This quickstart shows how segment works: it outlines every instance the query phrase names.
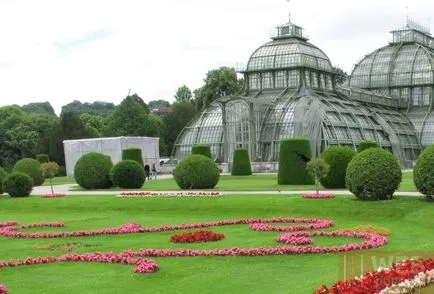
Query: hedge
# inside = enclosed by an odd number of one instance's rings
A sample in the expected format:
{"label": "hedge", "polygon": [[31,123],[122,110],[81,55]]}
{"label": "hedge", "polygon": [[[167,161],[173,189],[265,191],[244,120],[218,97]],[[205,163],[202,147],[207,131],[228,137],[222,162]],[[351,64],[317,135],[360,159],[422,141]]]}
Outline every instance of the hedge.
{"label": "hedge", "polygon": [[0,194],[4,193],[3,186],[3,180],[7,177],[8,173],[1,167],[0,168]]}
{"label": "hedge", "polygon": [[234,151],[233,158],[233,163],[231,173],[231,175],[236,176],[243,176],[252,175],[251,163],[249,157],[248,150],[244,148],[239,148]]}
{"label": "hedge", "polygon": [[28,174],[20,172],[13,172],[6,177],[3,182],[4,191],[8,193],[12,197],[25,197],[29,196],[32,190],[33,186],[33,180]]}
{"label": "hedge", "polygon": [[197,145],[193,145],[192,150],[192,155],[202,155],[207,156],[207,157],[212,159],[212,156],[210,146],[205,144],[195,144]]}
{"label": "hedge", "polygon": [[137,189],[142,187],[145,181],[145,171],[142,165],[137,162],[133,160],[123,160],[118,163],[111,168],[110,175],[114,186],[116,186],[125,189]]}
{"label": "hedge", "polygon": [[13,172],[21,172],[25,173],[31,177],[35,186],[39,186],[42,185],[45,180],[42,173],[41,166],[40,162],[35,159],[29,158],[25,158],[20,160],[15,164],[15,165],[12,171]]}
{"label": "hedge", "polygon": [[140,148],[130,147],[132,148],[123,149],[122,152],[122,160],[133,160],[137,162],[138,162],[143,168],[144,164],[142,156],[142,151]]}
{"label": "hedge", "polygon": [[37,155],[36,156],[36,160],[42,164],[42,163],[46,163],[49,162],[49,156],[46,154],[39,154]]}
{"label": "hedge", "polygon": [[346,186],[345,179],[347,167],[349,163],[356,154],[354,150],[347,147],[338,146],[336,147],[332,147],[326,150],[321,154],[321,158],[329,165],[329,170],[326,176],[320,180],[321,183],[324,188],[333,189],[344,189]]}
{"label": "hedge", "polygon": [[371,148],[375,148],[379,147],[378,143],[376,141],[368,140],[362,140],[357,147],[357,152],[359,153],[367,149]]}
{"label": "hedge", "polygon": [[211,189],[215,187],[219,180],[220,172],[217,166],[213,161],[213,160],[203,155],[190,155],[182,160],[176,167],[173,172],[174,178],[176,182],[181,189]]}
{"label": "hedge", "polygon": [[427,199],[432,200],[434,196],[434,145],[430,145],[420,154],[416,162],[413,172],[413,180],[416,187],[418,191],[427,197]]}
{"label": "hedge", "polygon": [[84,155],[77,161],[74,170],[74,176],[77,183],[82,187],[86,189],[99,189],[110,188],[112,185],[110,177],[110,171],[113,165],[110,157],[100,153],[92,152]]}
{"label": "hedge", "polygon": [[281,142],[280,147],[279,159],[278,178],[278,185],[293,185],[314,184],[314,179],[306,172],[306,165],[312,157],[311,152],[310,142],[303,138],[291,138]]}

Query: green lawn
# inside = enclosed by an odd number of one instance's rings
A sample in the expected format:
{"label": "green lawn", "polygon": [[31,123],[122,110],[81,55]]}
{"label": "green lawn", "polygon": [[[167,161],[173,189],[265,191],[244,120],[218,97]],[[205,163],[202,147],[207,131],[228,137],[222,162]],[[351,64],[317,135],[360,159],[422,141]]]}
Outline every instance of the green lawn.
{"label": "green lawn", "polygon": [[[432,214],[434,203],[427,203],[416,197],[399,197],[391,201],[361,202],[347,195],[327,200],[307,200],[297,196],[228,196],[212,198],[118,198],[111,196],[70,196],[54,199],[42,199],[38,197],[19,199],[0,197],[0,221],[15,220],[24,223],[59,220],[65,222],[65,230],[94,229],[117,226],[127,223],[138,223],[145,226],[156,226],[164,224],[176,224],[253,217],[315,217],[331,219],[335,222],[335,228],[348,228],[362,224],[373,224],[385,227],[392,231],[387,245],[382,248],[362,251],[366,253],[396,251],[412,252],[421,250],[430,251],[434,242]],[[140,275],[132,273],[132,266],[112,264],[80,263],[52,264],[0,269],[0,282],[6,285],[11,293],[311,293],[313,289],[324,283],[329,285],[338,278],[340,254],[327,254],[323,255],[303,255],[256,257],[198,257],[152,258],[160,267],[160,272]],[[274,240],[278,232],[254,232],[244,225],[211,228],[217,232],[225,233],[225,239],[220,242],[189,245],[171,244],[168,239],[172,232],[74,238],[44,239],[12,239],[0,237],[0,260],[33,256],[61,255],[64,251],[57,249],[52,251],[44,249],[49,245],[81,244],[72,252],[121,251],[126,249],[155,248],[201,248],[205,249],[233,247],[277,246]],[[314,241],[316,245],[336,245],[346,243],[355,239],[316,237]],[[54,231],[57,229],[28,229],[28,231]]]}
{"label": "green lawn", "polygon": [[[52,184],[55,185],[72,184],[76,184],[75,179],[74,177],[56,177],[52,179]],[[46,179],[43,185],[44,186],[49,186],[50,184],[50,180],[48,179]]]}

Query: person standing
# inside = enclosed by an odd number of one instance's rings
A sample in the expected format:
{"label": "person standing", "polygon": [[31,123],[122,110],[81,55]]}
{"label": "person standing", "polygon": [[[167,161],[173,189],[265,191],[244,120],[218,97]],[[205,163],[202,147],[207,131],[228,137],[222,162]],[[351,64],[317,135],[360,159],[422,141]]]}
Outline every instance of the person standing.
{"label": "person standing", "polygon": [[157,172],[155,163],[153,163],[151,167],[151,179],[153,176],[156,181],[157,179]]}

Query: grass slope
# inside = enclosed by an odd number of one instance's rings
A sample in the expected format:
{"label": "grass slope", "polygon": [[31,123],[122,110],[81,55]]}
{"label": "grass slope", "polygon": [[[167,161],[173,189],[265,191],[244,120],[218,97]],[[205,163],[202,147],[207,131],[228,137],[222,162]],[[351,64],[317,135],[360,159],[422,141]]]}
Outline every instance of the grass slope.
{"label": "grass slope", "polygon": [[[297,196],[228,196],[216,198],[117,198],[110,196],[69,196],[56,199],[42,199],[38,197],[23,199],[12,199],[8,197],[0,197],[0,221],[14,220],[24,223],[59,220],[65,222],[65,230],[93,229],[116,226],[127,223],[138,223],[145,226],[155,226],[163,224],[176,224],[253,217],[315,217],[332,219],[335,223],[334,229],[351,227],[362,224],[373,224],[386,227],[392,231],[388,245],[369,252],[431,250],[434,239],[432,230],[432,211],[434,203],[427,203],[415,197],[400,197],[392,201],[374,202],[359,202],[348,196],[327,200],[307,200]],[[309,293],[323,283],[329,285],[339,277],[339,254],[323,255],[315,255],[252,257],[203,257],[153,258],[161,268],[157,273],[141,275],[132,273],[132,267],[127,265],[87,263],[72,263],[41,265],[14,268],[0,269],[0,283],[4,283],[12,293]],[[206,249],[232,247],[277,246],[274,240],[278,232],[256,232],[243,225],[211,228],[217,232],[225,233],[225,240],[213,243],[185,245],[169,243],[170,232],[74,238],[48,239],[11,239],[0,237],[0,260],[30,256],[60,255],[68,251],[65,244],[78,243],[82,246],[70,252],[121,251],[126,249],[155,248],[201,248]],[[318,245],[336,245],[354,241],[354,239],[315,237],[314,242]],[[51,251],[43,248],[57,244],[58,249]],[[53,231],[56,229],[29,229],[26,231]]]}

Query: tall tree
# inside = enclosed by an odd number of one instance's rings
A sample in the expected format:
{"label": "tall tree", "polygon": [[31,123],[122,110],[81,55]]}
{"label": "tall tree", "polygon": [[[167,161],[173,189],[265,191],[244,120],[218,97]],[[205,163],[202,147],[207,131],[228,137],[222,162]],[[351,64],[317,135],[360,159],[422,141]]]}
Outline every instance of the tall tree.
{"label": "tall tree", "polygon": [[235,94],[239,93],[242,89],[243,84],[243,80],[237,78],[236,72],[234,68],[226,67],[221,67],[218,69],[212,70],[207,73],[204,80],[205,84],[200,88],[194,91],[195,96],[197,108],[200,110],[206,107],[212,102],[217,99],[221,97]]}
{"label": "tall tree", "polygon": [[176,102],[189,102],[192,98],[192,92],[185,84],[177,89],[175,96]]}
{"label": "tall tree", "polygon": [[135,94],[133,96],[129,96],[125,98],[108,119],[107,126],[104,131],[105,134],[111,136],[156,136],[158,133],[157,126],[154,120],[151,119],[149,115],[149,111],[146,105],[140,97]]}
{"label": "tall tree", "polygon": [[112,103],[98,101],[91,103],[85,102],[87,103],[82,103],[78,100],[74,100],[74,101],[70,103],[63,106],[62,107],[62,113],[68,112],[72,112],[77,114],[79,115],[84,113],[99,114],[103,115],[111,112],[115,110],[115,105]]}
{"label": "tall tree", "polygon": [[348,74],[342,69],[338,67],[333,67],[334,70],[337,75],[336,77],[336,81],[337,85],[341,85],[345,83],[346,82],[348,78]]}
{"label": "tall tree", "polygon": [[22,106],[22,110],[26,112],[33,113],[43,113],[53,115],[55,115],[55,113],[53,108],[49,102],[48,101],[46,102],[42,102],[30,103]]}
{"label": "tall tree", "polygon": [[6,134],[8,138],[6,142],[9,146],[18,150],[19,150],[21,157],[32,156],[35,154],[39,141],[39,136],[37,132],[33,130],[29,127],[21,123],[15,127],[7,131]]}
{"label": "tall tree", "polygon": [[172,107],[172,111],[163,117],[160,131],[161,139],[167,147],[167,155],[170,155],[172,151],[177,137],[181,131],[187,124],[197,113],[196,108],[192,103],[188,102],[175,102]]}
{"label": "tall tree", "polygon": [[171,106],[169,101],[163,100],[153,100],[148,103],[148,108],[151,109],[157,109],[162,108],[169,107]]}

